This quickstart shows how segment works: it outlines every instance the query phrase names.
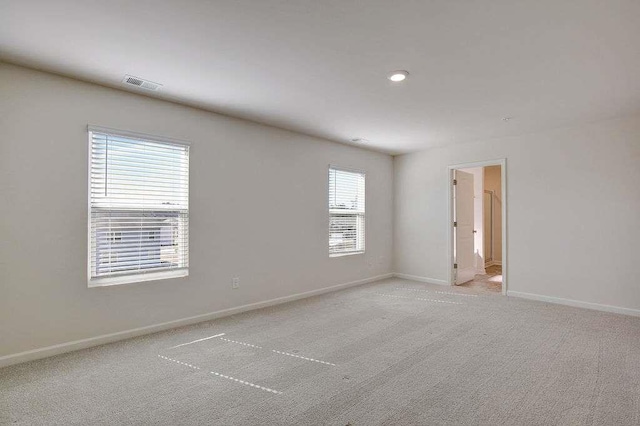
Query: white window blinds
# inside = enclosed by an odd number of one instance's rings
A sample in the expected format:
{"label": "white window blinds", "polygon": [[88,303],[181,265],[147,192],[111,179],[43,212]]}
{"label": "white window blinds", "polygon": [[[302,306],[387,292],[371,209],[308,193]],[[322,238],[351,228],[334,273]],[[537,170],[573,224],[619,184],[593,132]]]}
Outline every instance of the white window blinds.
{"label": "white window blinds", "polygon": [[188,201],[189,169],[189,149],[187,145],[123,135],[90,127],[90,203],[89,270],[90,284],[101,285],[112,283],[141,281],[151,279],[187,275],[189,252],[189,205]]}
{"label": "white window blinds", "polygon": [[330,257],[365,252],[365,173],[345,170],[329,166],[329,201],[330,223],[329,250]]}

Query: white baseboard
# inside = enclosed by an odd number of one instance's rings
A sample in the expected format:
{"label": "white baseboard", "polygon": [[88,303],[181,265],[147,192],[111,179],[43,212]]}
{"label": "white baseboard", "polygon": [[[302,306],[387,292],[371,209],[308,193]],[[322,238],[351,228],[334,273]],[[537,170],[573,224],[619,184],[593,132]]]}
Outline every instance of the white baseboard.
{"label": "white baseboard", "polygon": [[394,273],[393,276],[399,278],[416,281],[428,283],[433,284],[449,286],[449,283],[445,280],[438,279],[418,276],[400,273]]}
{"label": "white baseboard", "polygon": [[516,297],[564,305],[602,311],[634,316],[640,316],[640,310],[609,305],[600,304],[569,299],[541,295],[522,292],[513,291],[507,290],[507,296]]}
{"label": "white baseboard", "polygon": [[162,323],[123,331],[59,344],[0,357],[0,368],[16,364],[61,354],[143,335],[215,319],[248,311],[276,305],[335,291],[392,277],[395,274],[390,273],[305,292],[222,310]]}

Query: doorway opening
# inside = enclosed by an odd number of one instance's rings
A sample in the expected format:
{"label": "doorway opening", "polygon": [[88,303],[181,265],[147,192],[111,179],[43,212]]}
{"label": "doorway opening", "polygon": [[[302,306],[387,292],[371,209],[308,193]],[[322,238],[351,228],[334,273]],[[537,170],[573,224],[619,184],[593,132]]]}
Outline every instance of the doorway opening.
{"label": "doorway opening", "polygon": [[454,165],[448,168],[450,180],[449,191],[450,220],[449,251],[451,264],[449,278],[449,284],[471,288],[489,294],[507,294],[506,263],[506,159]]}

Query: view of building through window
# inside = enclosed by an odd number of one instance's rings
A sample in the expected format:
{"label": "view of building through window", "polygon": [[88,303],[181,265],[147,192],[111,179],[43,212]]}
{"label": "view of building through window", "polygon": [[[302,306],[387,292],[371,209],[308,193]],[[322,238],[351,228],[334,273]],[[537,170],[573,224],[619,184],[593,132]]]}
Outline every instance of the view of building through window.
{"label": "view of building through window", "polygon": [[188,146],[129,137],[103,132],[91,131],[91,222],[90,261],[91,279],[188,268]]}
{"label": "view of building through window", "polygon": [[330,167],[329,172],[329,200],[330,222],[329,251],[332,256],[364,252],[365,248],[365,174],[361,172],[351,171]]}

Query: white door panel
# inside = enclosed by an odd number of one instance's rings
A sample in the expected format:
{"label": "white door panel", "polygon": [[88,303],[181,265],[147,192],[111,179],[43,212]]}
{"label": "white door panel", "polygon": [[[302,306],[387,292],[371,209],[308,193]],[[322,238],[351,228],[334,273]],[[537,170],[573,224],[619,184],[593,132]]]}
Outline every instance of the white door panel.
{"label": "white door panel", "polygon": [[458,225],[454,228],[455,236],[455,263],[457,264],[455,285],[458,285],[473,279],[476,273],[474,249],[474,177],[472,174],[456,170],[455,173],[456,184],[454,189],[455,221]]}

